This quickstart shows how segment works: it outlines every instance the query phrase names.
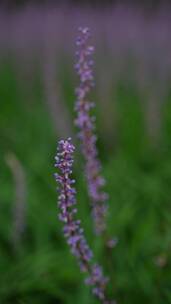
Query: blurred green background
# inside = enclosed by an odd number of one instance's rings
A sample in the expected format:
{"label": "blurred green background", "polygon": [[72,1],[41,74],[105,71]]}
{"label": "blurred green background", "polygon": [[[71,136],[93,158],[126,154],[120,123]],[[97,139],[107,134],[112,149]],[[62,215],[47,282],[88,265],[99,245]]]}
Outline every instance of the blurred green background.
{"label": "blurred green background", "polygon": [[[62,226],[58,219],[56,184],[53,177],[57,140],[71,135],[76,145],[74,177],[76,184],[79,214],[88,240],[95,253],[96,260],[104,265],[105,273],[110,275],[109,294],[122,304],[147,303],[164,304],[171,303],[171,141],[171,68],[170,13],[165,7],[152,16],[130,7],[114,7],[104,11],[63,7],[59,8],[43,8],[31,6],[16,12],[0,11],[0,153],[1,157],[0,172],[0,304],[50,304],[54,303],[73,304],[94,304],[89,288],[84,286],[84,277],[80,272],[75,260],[71,255],[62,234]],[[105,189],[109,194],[109,205],[108,228],[110,234],[118,238],[118,245],[112,250],[110,265],[100,240],[92,234],[92,224],[85,180],[83,174],[84,162],[81,156],[73,122],[75,116],[74,109],[75,96],[74,89],[79,84],[74,71],[75,53],[74,41],[77,34],[77,26],[87,24],[92,30],[92,43],[96,46],[95,61],[96,86],[90,98],[96,103],[97,128],[99,156],[103,166],[102,171],[107,181]]]}

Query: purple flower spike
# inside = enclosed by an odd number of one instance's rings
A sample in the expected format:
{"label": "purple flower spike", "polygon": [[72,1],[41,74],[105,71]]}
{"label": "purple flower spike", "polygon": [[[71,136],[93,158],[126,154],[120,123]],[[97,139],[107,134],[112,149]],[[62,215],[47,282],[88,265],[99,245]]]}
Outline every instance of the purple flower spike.
{"label": "purple flower spike", "polygon": [[75,197],[76,191],[73,185],[75,181],[71,178],[73,161],[73,155],[75,148],[72,144],[70,138],[68,139],[59,141],[57,152],[55,167],[57,167],[59,172],[55,174],[55,178],[59,185],[59,189],[58,205],[60,210],[59,219],[64,223],[63,232],[69,246],[72,254],[76,257],[81,270],[88,273],[89,277],[87,278],[86,283],[92,286],[92,293],[99,299],[101,303],[106,304],[110,304],[115,303],[108,300],[106,296],[106,285],[108,281],[108,278],[104,277],[102,269],[99,265],[92,263],[93,254],[88,245],[86,240],[84,236],[84,231],[81,227],[81,221],[74,218],[76,213],[77,213],[77,209],[75,207],[76,203],[76,199]]}
{"label": "purple flower spike", "polygon": [[105,219],[107,211],[107,203],[108,195],[103,192],[102,188],[105,183],[105,181],[100,172],[101,170],[101,165],[99,160],[97,156],[98,154],[96,146],[96,137],[94,134],[95,125],[94,123],[95,119],[90,113],[91,108],[94,106],[94,103],[88,101],[87,96],[91,89],[94,85],[94,78],[92,68],[93,62],[91,58],[94,51],[94,47],[87,45],[90,37],[90,33],[88,28],[79,28],[80,35],[77,39],[76,45],[78,49],[76,53],[77,57],[77,63],[75,67],[80,80],[80,84],[76,91],[77,100],[76,103],[75,108],[77,115],[75,122],[76,126],[79,128],[79,132],[78,136],[81,142],[81,146],[83,155],[85,159],[85,172],[87,180],[88,186],[88,190],[92,205],[92,214],[94,219],[95,227],[95,231],[97,235],[103,233],[106,228]]}

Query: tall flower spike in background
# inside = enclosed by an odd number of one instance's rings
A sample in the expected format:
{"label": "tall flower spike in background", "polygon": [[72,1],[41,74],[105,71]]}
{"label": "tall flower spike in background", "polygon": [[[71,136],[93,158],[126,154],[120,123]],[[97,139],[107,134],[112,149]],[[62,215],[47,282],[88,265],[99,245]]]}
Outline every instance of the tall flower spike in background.
{"label": "tall flower spike in background", "polygon": [[55,167],[58,167],[59,173],[54,174],[59,185],[59,192],[58,203],[60,211],[59,218],[64,224],[63,232],[69,246],[70,246],[71,252],[77,259],[81,270],[88,273],[88,277],[85,281],[85,283],[92,286],[92,293],[104,304],[114,304],[116,301],[111,301],[107,299],[106,294],[106,285],[108,281],[108,278],[104,277],[102,269],[99,265],[92,263],[93,254],[88,245],[84,236],[84,232],[81,226],[81,221],[74,218],[76,213],[77,213],[77,209],[75,207],[76,203],[76,199],[75,197],[76,191],[73,185],[76,181],[71,178],[73,161],[73,155],[75,148],[72,144],[70,138],[67,140],[61,140],[58,145],[57,152]]}
{"label": "tall flower spike in background", "polygon": [[14,250],[17,251],[21,245],[22,243],[22,238],[26,227],[27,205],[27,189],[26,176],[25,171],[22,165],[22,164],[16,156],[16,155],[12,153],[8,153],[6,156],[6,161],[13,175],[15,190],[15,197],[13,209],[13,222],[11,234],[11,238]]}
{"label": "tall flower spike in background", "polygon": [[76,43],[77,47],[77,53],[76,51],[77,61],[75,67],[80,80],[79,86],[76,90],[77,101],[76,102],[75,109],[77,116],[75,122],[76,125],[79,129],[78,137],[79,137],[81,144],[82,152],[85,159],[85,172],[87,180],[88,186],[88,190],[92,205],[92,214],[94,219],[95,229],[96,234],[102,234],[106,228],[105,217],[106,219],[107,206],[107,202],[108,196],[102,189],[105,183],[104,179],[101,175],[101,166],[100,162],[98,158],[98,154],[96,146],[96,141],[97,139],[94,133],[95,127],[94,123],[95,119],[90,112],[92,107],[94,107],[94,103],[90,102],[88,99],[88,94],[94,85],[94,78],[92,68],[93,62],[91,57],[94,51],[94,47],[88,44],[90,36],[89,28],[79,28],[80,35],[77,39]]}

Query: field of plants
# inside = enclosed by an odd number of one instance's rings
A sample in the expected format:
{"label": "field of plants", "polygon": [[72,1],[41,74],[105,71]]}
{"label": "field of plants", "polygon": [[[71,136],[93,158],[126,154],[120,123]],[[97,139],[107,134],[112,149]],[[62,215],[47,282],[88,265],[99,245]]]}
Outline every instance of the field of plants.
{"label": "field of plants", "polygon": [[[103,268],[105,275],[110,278],[106,288],[109,298],[116,300],[117,304],[171,304],[171,53],[170,12],[165,8],[152,15],[131,8],[118,6],[111,9],[97,10],[69,8],[54,8],[29,7],[13,12],[0,11],[0,176],[0,304],[90,304],[101,303],[91,294],[91,288],[84,283],[85,275],[80,270],[76,259],[71,253],[63,233],[63,226],[58,217],[59,212],[57,186],[54,175],[57,170],[54,166],[58,140],[71,137],[75,146],[73,176],[76,181],[78,216],[84,229],[87,241],[94,253],[95,259]],[[76,99],[75,88],[79,86],[79,79],[75,70],[78,26],[89,26],[91,33],[90,44],[96,48],[93,56],[95,85],[88,98],[96,104],[91,113],[95,116],[98,156],[102,165],[101,172],[107,182],[104,188],[108,195],[107,232],[115,241],[115,246],[106,250],[101,237],[94,234],[90,203],[84,171],[85,162],[77,135],[78,130],[74,123],[77,114],[74,109]]]}

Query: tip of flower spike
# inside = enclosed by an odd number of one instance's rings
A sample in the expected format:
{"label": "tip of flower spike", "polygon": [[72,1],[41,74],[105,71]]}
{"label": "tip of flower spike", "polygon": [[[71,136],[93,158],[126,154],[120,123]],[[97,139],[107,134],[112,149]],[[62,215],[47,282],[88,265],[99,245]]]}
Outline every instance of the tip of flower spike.
{"label": "tip of flower spike", "polygon": [[84,34],[90,33],[88,32],[90,31],[88,27],[79,27],[78,30],[80,32]]}
{"label": "tip of flower spike", "polygon": [[64,144],[66,142],[71,142],[72,138],[71,140],[71,137],[69,137],[65,140],[63,139],[59,140],[58,144],[59,143],[60,144]]}
{"label": "tip of flower spike", "polygon": [[74,145],[70,142],[72,141],[71,137],[70,137],[65,140],[61,140],[58,142],[58,146],[57,150],[60,152],[72,153],[75,149]]}

